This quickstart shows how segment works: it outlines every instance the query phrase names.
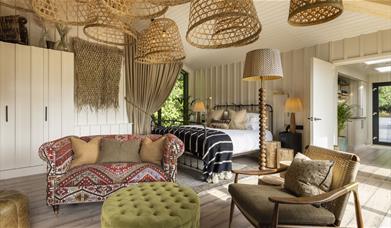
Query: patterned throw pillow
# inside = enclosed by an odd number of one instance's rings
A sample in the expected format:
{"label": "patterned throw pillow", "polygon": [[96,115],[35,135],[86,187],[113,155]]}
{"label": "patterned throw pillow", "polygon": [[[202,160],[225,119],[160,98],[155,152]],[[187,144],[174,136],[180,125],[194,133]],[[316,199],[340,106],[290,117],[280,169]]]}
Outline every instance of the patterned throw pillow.
{"label": "patterned throw pillow", "polygon": [[210,124],[213,122],[211,121],[217,120],[221,120],[223,116],[224,112],[224,110],[212,110],[207,113],[207,125],[210,126]]}
{"label": "patterned throw pillow", "polygon": [[284,188],[290,192],[297,196],[312,196],[321,194],[330,190],[332,179],[332,169],[335,162],[328,160],[312,160],[306,156],[302,154],[298,153],[291,164],[286,173],[285,178]]}
{"label": "patterned throw pillow", "polygon": [[229,129],[229,125],[231,121],[232,120],[227,119],[224,119],[220,120],[212,120],[211,124],[208,126],[212,128],[225,129]]}

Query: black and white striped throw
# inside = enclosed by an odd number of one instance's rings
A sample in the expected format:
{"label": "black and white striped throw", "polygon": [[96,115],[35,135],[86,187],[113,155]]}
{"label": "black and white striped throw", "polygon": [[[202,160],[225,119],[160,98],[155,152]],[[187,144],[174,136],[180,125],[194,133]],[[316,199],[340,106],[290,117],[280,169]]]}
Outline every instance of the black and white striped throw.
{"label": "black and white striped throw", "polygon": [[233,144],[230,136],[225,133],[224,132],[212,129],[206,129],[206,141],[205,138],[205,129],[196,127],[182,127],[159,127],[155,128],[152,132],[154,134],[165,134],[170,133],[175,135],[184,142],[186,151],[191,153],[203,161],[204,165],[203,172],[204,177],[207,178],[214,173],[219,173],[225,171],[231,171],[232,165]]}

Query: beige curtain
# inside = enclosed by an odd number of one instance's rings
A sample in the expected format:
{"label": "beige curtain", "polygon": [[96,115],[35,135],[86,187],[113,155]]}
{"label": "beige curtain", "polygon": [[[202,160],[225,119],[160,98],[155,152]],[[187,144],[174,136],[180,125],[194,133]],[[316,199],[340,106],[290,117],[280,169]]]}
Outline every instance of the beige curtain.
{"label": "beige curtain", "polygon": [[148,65],[144,64],[135,63],[134,59],[135,53],[135,45],[127,45],[125,49],[126,89],[127,113],[130,122],[133,123],[133,134],[148,134],[151,130],[151,115],[160,109],[170,94],[174,86],[183,64],[181,63]]}

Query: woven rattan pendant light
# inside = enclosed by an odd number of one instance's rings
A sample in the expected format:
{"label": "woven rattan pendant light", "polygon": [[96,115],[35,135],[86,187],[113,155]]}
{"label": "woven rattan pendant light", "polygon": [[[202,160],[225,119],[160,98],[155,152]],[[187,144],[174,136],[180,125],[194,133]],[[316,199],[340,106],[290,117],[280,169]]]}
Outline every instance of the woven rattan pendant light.
{"label": "woven rattan pendant light", "polygon": [[87,2],[92,0],[31,0],[32,8],[37,15],[46,20],[51,22],[69,25],[84,25],[91,22],[97,18],[88,17],[88,13],[95,10],[95,4],[87,4]]}
{"label": "woven rattan pendant light", "polygon": [[193,0],[191,3],[188,30],[186,36],[188,42],[194,46],[201,48],[224,48],[234,46],[242,46],[256,41],[258,38],[261,31],[261,24],[258,18],[257,13],[252,0]]}
{"label": "woven rattan pendant light", "polygon": [[136,39],[137,37],[137,31],[133,29],[130,25],[125,23],[114,16],[109,12],[105,6],[104,7],[100,1],[88,3],[96,5],[96,10],[89,13],[89,18],[97,18],[94,22],[85,25],[84,30],[85,35],[92,39],[103,43],[115,45],[127,45],[128,43],[125,38],[125,34],[129,35]]}
{"label": "woven rattan pendant light", "polygon": [[149,2],[156,5],[169,6],[179,5],[182,4],[190,2],[192,0],[146,0]]}
{"label": "woven rattan pendant light", "polygon": [[312,1],[304,0],[291,0],[290,5],[288,21],[291,25],[298,26],[303,26],[314,25],[324,23],[334,19],[343,13],[343,5],[342,0],[310,0]]}
{"label": "woven rattan pendant light", "polygon": [[168,7],[166,6],[157,5],[149,3],[147,0],[100,0],[106,8],[114,15],[125,18],[125,20],[130,18],[145,19],[149,19],[157,17],[163,15],[167,11]]}
{"label": "woven rattan pendant light", "polygon": [[159,18],[153,20],[149,27],[141,33],[137,42],[136,55],[136,62],[148,64],[155,64],[168,63],[179,62],[185,58],[185,55],[178,27],[174,21],[168,18]]}

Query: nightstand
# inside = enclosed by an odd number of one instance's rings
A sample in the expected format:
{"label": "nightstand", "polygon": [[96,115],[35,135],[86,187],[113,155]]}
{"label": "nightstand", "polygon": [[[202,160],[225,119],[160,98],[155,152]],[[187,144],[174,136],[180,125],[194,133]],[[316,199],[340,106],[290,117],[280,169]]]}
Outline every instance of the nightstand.
{"label": "nightstand", "polygon": [[279,138],[281,143],[281,147],[285,148],[289,148],[294,150],[295,154],[298,152],[302,152],[302,135],[301,133],[281,132],[279,134]]}

